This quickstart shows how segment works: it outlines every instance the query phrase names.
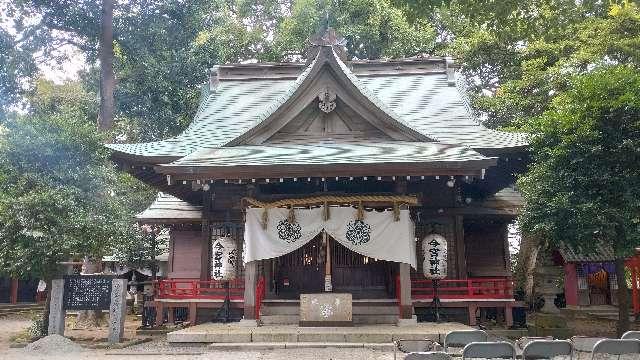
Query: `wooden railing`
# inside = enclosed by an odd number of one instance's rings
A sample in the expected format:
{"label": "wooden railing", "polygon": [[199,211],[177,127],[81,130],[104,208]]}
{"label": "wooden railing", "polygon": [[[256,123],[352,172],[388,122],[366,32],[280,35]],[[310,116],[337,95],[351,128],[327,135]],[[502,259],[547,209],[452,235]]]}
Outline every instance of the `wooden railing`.
{"label": "wooden railing", "polygon": [[[472,278],[463,280],[449,279],[439,280],[438,293],[440,299],[513,299],[513,281],[509,278]],[[156,283],[156,298],[161,299],[216,299],[223,300],[226,294],[225,281],[173,280],[161,280]],[[411,287],[412,299],[433,299],[433,286],[431,280],[411,280]],[[230,299],[235,300],[244,300],[244,279],[240,278],[229,282]],[[265,295],[265,277],[260,277],[256,285],[256,316],[259,316],[260,308]],[[401,285],[399,277],[395,278],[396,297],[399,308],[401,305]]]}
{"label": "wooden railing", "polygon": [[[438,295],[440,299],[513,299],[513,281],[509,278],[470,278],[468,279],[447,279],[439,280],[438,287]],[[412,299],[433,299],[433,284],[431,280],[412,280]]]}
{"label": "wooden railing", "polygon": [[256,293],[255,314],[255,318],[259,320],[260,318],[260,313],[262,301],[264,299],[266,290],[265,285],[265,281],[264,277],[260,277],[257,283],[256,288]]}
{"label": "wooden railing", "polygon": [[[226,297],[225,281],[220,281],[212,280],[208,281],[192,280],[161,280],[156,283],[156,296],[160,299],[218,299],[222,300]],[[229,281],[229,291],[231,300],[240,300],[244,299],[244,279],[241,278]]]}

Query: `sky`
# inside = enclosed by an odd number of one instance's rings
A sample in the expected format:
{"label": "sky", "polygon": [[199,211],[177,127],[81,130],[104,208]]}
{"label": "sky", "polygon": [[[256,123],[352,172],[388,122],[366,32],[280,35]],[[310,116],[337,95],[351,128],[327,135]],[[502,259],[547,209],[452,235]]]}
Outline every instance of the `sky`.
{"label": "sky", "polygon": [[[56,55],[64,55],[60,57],[66,59],[60,63],[51,59],[39,63],[38,66],[41,72],[44,77],[59,84],[71,80],[77,80],[80,72],[87,68],[86,60],[82,53],[72,45],[65,45],[56,50]],[[7,11],[10,7],[11,0],[0,0],[0,27],[13,35],[19,35],[14,25],[14,19],[7,14]],[[34,23],[38,21],[38,18],[32,18],[30,22]]]}

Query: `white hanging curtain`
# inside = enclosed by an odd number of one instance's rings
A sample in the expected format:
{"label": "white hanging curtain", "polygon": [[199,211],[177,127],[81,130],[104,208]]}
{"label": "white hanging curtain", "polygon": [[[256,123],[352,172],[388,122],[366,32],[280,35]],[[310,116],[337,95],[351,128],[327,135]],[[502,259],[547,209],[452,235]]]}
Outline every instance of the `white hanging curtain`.
{"label": "white hanging curtain", "polygon": [[330,236],[347,248],[359,254],[373,258],[409,264],[416,269],[416,255],[414,225],[410,218],[409,210],[399,210],[399,220],[395,221],[393,210],[379,211],[364,211],[364,218],[357,221],[357,209],[350,207],[330,207],[329,219],[325,221],[323,215],[324,209],[320,207],[311,209],[293,209],[293,221],[290,221],[290,210],[281,208],[267,208],[266,227],[262,224],[265,208],[247,208],[244,237],[246,249],[244,258],[245,262],[279,257],[300,248],[311,240],[324,229]]}

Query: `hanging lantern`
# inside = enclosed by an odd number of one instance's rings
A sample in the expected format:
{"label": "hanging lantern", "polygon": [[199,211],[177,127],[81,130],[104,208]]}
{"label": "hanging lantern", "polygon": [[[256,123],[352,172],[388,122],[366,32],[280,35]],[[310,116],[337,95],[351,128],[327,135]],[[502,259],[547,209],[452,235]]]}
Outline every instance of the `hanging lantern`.
{"label": "hanging lantern", "polygon": [[233,280],[236,276],[236,263],[238,260],[238,251],[236,242],[230,237],[217,237],[212,244],[212,271],[211,276],[213,280]]}
{"label": "hanging lantern", "polygon": [[447,242],[444,237],[438,234],[428,234],[422,241],[422,248],[424,257],[423,266],[423,271],[425,278],[437,280],[446,278],[447,272]]}

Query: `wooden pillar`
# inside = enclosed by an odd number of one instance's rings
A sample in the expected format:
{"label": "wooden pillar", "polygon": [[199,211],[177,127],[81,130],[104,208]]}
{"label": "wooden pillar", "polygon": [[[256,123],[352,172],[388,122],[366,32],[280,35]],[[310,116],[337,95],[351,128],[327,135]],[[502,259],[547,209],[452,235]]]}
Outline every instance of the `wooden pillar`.
{"label": "wooden pillar", "polygon": [[19,282],[17,278],[11,278],[10,289],[10,303],[15,305],[18,301],[18,286]]}
{"label": "wooden pillar", "polygon": [[155,312],[156,310],[155,325],[158,326],[162,326],[164,319],[164,306],[163,302],[157,301],[155,301]]}
{"label": "wooden pillar", "polygon": [[325,263],[324,292],[328,292],[332,291],[332,284],[331,261],[331,249],[330,238],[324,230],[322,233],[323,240],[325,247],[326,256],[325,259]]}
{"label": "wooden pillar", "polygon": [[405,263],[399,263],[400,303],[400,313],[399,315],[400,319],[411,319],[413,315],[413,308],[412,303],[411,292],[410,265]]}
{"label": "wooden pillar", "polygon": [[458,279],[467,279],[468,276],[466,258],[466,253],[464,237],[464,219],[462,215],[456,215],[454,221],[455,245],[456,253],[457,275]]}
{"label": "wooden pillar", "polygon": [[469,323],[470,326],[476,326],[477,324],[476,317],[476,313],[478,308],[477,305],[473,304],[470,304],[468,307]]}
{"label": "wooden pillar", "polygon": [[632,293],[633,315],[638,315],[640,312],[640,302],[638,284],[639,277],[638,268],[639,262],[637,257],[633,257],[628,265],[631,269]]}
{"label": "wooden pillar", "polygon": [[196,325],[197,317],[197,303],[195,302],[190,302],[188,307],[189,315],[189,321],[191,326]]}
{"label": "wooden pillar", "polygon": [[507,328],[511,328],[513,325],[513,309],[511,305],[507,304],[505,306],[505,320],[506,326]]}
{"label": "wooden pillar", "polygon": [[504,223],[501,229],[503,235],[504,251],[504,256],[505,268],[506,272],[510,278],[512,276],[511,265],[511,260],[509,242],[509,236],[508,223]]}
{"label": "wooden pillar", "polygon": [[576,266],[574,263],[566,263],[564,266],[564,288],[566,303],[567,306],[578,306],[578,284]]}
{"label": "wooden pillar", "polygon": [[256,318],[255,310],[256,300],[257,269],[257,261],[250,261],[245,266],[245,271],[244,308],[244,320],[255,320]]}
{"label": "wooden pillar", "polygon": [[209,190],[203,192],[203,202],[202,223],[201,228],[202,234],[200,254],[201,262],[200,281],[206,281],[210,279],[209,269],[210,259],[210,247],[211,239],[209,220],[212,203],[212,192]]}
{"label": "wooden pillar", "polygon": [[175,322],[175,307],[171,307],[168,303],[167,310],[167,323],[171,325],[173,325]]}

